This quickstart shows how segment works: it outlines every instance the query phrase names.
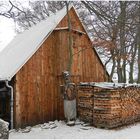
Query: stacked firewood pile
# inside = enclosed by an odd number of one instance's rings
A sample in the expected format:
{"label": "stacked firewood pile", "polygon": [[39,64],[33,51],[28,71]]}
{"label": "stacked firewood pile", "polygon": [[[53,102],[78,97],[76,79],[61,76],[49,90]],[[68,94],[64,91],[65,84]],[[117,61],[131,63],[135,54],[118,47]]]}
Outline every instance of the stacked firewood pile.
{"label": "stacked firewood pile", "polygon": [[[122,124],[129,124],[133,123],[137,121],[140,121],[140,88],[138,87],[128,87],[128,88],[121,90],[120,90],[121,106],[121,120]],[[122,93],[124,94],[121,94]]]}
{"label": "stacked firewood pile", "polygon": [[121,115],[121,101],[120,94],[119,90],[102,89],[99,91],[94,91],[94,104],[93,121],[93,125],[98,127],[109,128],[113,128],[118,126],[121,125],[121,121],[120,117]]}
{"label": "stacked firewood pile", "polygon": [[87,122],[91,124],[92,124],[93,120],[93,87],[89,86],[78,86],[78,92],[77,96],[78,94],[77,98],[78,104],[77,103],[78,109],[78,115],[80,119],[81,120],[85,122]]}
{"label": "stacked firewood pile", "polygon": [[92,122],[92,126],[93,125],[100,128],[113,128],[129,124],[131,124],[137,121],[140,121],[140,87],[136,87],[132,86],[117,88],[111,88],[109,89],[101,87],[85,86],[81,86],[78,91],[78,110],[79,118],[84,121],[88,122]]}

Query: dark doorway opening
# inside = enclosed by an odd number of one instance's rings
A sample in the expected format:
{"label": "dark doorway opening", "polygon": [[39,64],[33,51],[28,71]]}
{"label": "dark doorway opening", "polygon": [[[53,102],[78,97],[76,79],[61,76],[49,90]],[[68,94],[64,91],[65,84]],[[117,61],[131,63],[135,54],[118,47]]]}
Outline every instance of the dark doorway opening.
{"label": "dark doorway opening", "polygon": [[6,86],[5,82],[0,81],[0,118],[4,120],[5,121],[9,122],[9,129],[10,127],[10,122],[11,118],[10,111],[10,91]]}

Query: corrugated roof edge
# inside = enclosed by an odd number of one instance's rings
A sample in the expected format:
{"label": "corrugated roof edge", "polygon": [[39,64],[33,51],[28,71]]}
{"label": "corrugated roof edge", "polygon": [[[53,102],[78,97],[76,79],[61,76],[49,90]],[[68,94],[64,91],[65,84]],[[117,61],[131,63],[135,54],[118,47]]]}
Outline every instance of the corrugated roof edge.
{"label": "corrugated roof edge", "polygon": [[[44,42],[51,34],[56,27],[61,21],[67,13],[66,11],[66,14],[62,17],[61,18],[61,19],[56,25],[44,38],[40,43],[35,51],[33,51],[33,52],[25,61],[22,65],[20,65],[18,69],[8,77],[4,77],[0,79],[0,81],[11,81],[11,80],[14,76],[24,65],[33,55],[41,46]],[[69,7],[69,11],[73,6],[73,5],[72,3]],[[65,8],[67,7],[65,7],[60,10],[60,11],[64,9]],[[56,15],[56,13],[55,13],[52,15],[50,16]],[[30,29],[31,28],[27,29],[30,30]],[[10,44],[9,42],[8,46]],[[36,26],[35,24],[34,26]]]}
{"label": "corrugated roof edge", "polygon": [[[85,27],[85,26],[81,20],[80,19],[80,17],[78,13],[77,12],[76,7],[75,9],[74,5],[71,6],[74,8],[76,14],[79,18],[80,21],[88,37],[91,42],[92,42],[92,41],[86,28]],[[100,62],[104,68],[106,72],[108,75],[109,76],[110,76],[102,61],[97,51],[94,47],[92,47],[94,50]]]}

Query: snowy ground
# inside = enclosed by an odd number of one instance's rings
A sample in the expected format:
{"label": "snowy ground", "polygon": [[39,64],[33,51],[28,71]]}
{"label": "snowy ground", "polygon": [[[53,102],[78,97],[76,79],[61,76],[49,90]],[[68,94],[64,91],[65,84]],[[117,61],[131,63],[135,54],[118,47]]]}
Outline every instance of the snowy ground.
{"label": "snowy ground", "polygon": [[26,129],[12,130],[10,133],[10,139],[63,139],[61,138],[70,139],[91,139],[89,138],[96,139],[109,139],[107,138],[116,139],[122,139],[126,138],[130,139],[135,138],[140,138],[140,124],[133,125],[119,130],[108,130],[93,128],[95,127],[86,126],[81,122],[77,121],[75,126],[67,126],[64,121],[54,121],[56,122],[52,122],[38,125],[31,128],[32,127],[27,127]]}

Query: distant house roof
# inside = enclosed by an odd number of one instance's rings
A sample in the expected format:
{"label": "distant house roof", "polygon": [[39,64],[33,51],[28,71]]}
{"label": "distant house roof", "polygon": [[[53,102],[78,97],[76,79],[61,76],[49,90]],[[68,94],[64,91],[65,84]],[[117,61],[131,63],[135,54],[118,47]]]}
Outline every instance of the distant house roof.
{"label": "distant house roof", "polygon": [[[21,68],[31,57],[38,49],[42,44],[55,28],[58,24],[63,18],[66,14],[66,7],[63,8],[63,9],[57,12],[43,21],[26,30],[22,33],[17,35],[0,53],[0,80],[11,80],[11,79]],[[72,6],[69,8],[70,9]]]}
{"label": "distant house roof", "polygon": [[[17,35],[0,53],[0,81],[5,80],[6,80],[10,81],[12,78],[21,68],[32,56],[39,48],[43,43],[49,36],[63,18],[67,13],[66,8],[65,6],[63,9],[57,12],[51,16],[46,19],[47,20],[42,21],[36,25],[35,25],[22,33]],[[95,49],[95,51],[101,63],[103,64],[96,51]],[[70,9],[73,7],[71,6],[68,8]],[[88,36],[88,33],[87,34]]]}

